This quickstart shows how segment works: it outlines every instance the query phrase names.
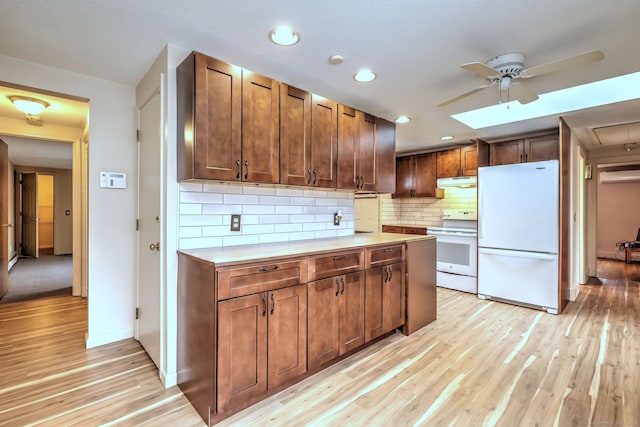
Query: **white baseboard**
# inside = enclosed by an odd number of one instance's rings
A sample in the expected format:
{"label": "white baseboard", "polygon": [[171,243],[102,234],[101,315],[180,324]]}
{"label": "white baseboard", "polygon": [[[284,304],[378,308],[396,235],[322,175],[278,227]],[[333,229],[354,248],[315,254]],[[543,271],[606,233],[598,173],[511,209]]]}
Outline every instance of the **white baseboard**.
{"label": "white baseboard", "polygon": [[8,265],[8,270],[9,272],[12,268],[17,262],[19,257],[18,256],[17,252],[14,252],[14,253],[10,259]]}
{"label": "white baseboard", "polygon": [[160,371],[160,377],[161,381],[165,387],[165,388],[169,388],[174,386],[177,385],[177,372],[167,373],[163,371]]}
{"label": "white baseboard", "polygon": [[87,336],[86,343],[86,347],[87,349],[103,345],[130,338],[133,338],[133,328],[120,331],[115,331],[110,333],[97,336]]}

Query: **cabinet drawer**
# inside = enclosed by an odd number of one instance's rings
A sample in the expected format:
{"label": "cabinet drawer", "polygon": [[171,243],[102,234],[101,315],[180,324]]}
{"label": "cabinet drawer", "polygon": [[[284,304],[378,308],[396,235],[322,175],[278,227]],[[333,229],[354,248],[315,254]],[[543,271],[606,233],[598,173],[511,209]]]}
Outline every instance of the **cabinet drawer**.
{"label": "cabinet drawer", "polygon": [[220,300],[262,292],[299,284],[307,283],[307,263],[305,258],[297,260],[282,262],[267,262],[251,264],[234,267],[224,267],[219,269],[217,274],[218,284],[218,299]]}
{"label": "cabinet drawer", "polygon": [[364,268],[364,252],[360,250],[358,251],[344,252],[340,252],[329,255],[314,257],[309,259],[309,281],[355,272]]}
{"label": "cabinet drawer", "polygon": [[426,235],[427,231],[426,227],[403,227],[403,234],[420,235]]}
{"label": "cabinet drawer", "polygon": [[367,269],[381,265],[383,265],[400,262],[404,261],[404,255],[405,253],[403,244],[381,247],[366,250],[366,267]]}
{"label": "cabinet drawer", "polygon": [[391,233],[396,233],[400,234],[403,232],[403,228],[400,226],[387,225],[383,225],[382,228],[382,232]]}

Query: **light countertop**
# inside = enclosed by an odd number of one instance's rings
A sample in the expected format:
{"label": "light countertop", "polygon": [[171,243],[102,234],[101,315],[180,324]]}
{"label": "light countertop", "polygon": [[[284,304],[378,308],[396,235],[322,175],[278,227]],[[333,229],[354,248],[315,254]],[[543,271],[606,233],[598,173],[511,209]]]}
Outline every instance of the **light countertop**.
{"label": "light countertop", "polygon": [[400,234],[392,233],[364,233],[341,237],[283,242],[211,248],[182,250],[178,252],[220,265],[271,258],[284,258],[314,253],[333,252],[367,246],[382,245],[405,242],[414,240],[433,239],[433,236]]}

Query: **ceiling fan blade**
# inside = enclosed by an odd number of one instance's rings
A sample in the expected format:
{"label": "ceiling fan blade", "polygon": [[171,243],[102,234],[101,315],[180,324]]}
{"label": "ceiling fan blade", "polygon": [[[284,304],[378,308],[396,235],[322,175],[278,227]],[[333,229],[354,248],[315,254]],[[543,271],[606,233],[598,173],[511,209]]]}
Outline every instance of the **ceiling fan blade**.
{"label": "ceiling fan blade", "polygon": [[484,85],[482,86],[481,86],[463,93],[455,97],[445,101],[437,105],[437,107],[443,107],[469,96],[481,91],[493,85]]}
{"label": "ceiling fan blade", "polygon": [[563,59],[532,67],[524,70],[520,73],[519,77],[524,78],[528,78],[540,75],[545,74],[573,69],[585,64],[602,60],[604,57],[604,52],[597,50]]}
{"label": "ceiling fan blade", "polygon": [[488,66],[485,64],[477,62],[471,62],[473,63],[464,64],[459,67],[469,71],[470,71],[476,74],[481,77],[486,78],[498,77],[501,76],[501,73],[493,68]]}
{"label": "ceiling fan blade", "polygon": [[536,94],[525,85],[521,83],[512,83],[509,88],[509,96],[511,99],[518,100],[522,104],[527,104],[536,100],[539,98]]}

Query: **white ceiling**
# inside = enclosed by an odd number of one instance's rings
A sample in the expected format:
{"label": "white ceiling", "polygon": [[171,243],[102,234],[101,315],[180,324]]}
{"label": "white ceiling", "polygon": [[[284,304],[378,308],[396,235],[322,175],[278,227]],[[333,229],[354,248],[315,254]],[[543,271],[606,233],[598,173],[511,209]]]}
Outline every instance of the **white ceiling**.
{"label": "white ceiling", "polygon": [[[482,0],[435,1],[431,0],[294,0],[195,0],[176,2],[172,0],[137,1],[127,0],[60,0],[22,1],[0,0],[3,18],[0,27],[0,54],[135,86],[166,43],[194,49],[391,120],[403,113],[414,118],[408,125],[398,125],[397,150],[403,152],[442,146],[439,136],[451,134],[455,143],[478,137],[491,138],[558,126],[557,116],[475,131],[449,117],[453,114],[496,103],[498,94],[488,90],[440,109],[435,105],[485,82],[458,66],[463,63],[486,60],[501,53],[517,51],[527,54],[525,68],[597,49],[604,51],[604,60],[575,71],[542,76],[526,81],[531,90],[540,93],[639,71],[640,0],[619,0],[608,4],[598,0],[540,0],[536,1]],[[640,121],[640,109],[637,101],[567,115],[567,121],[588,148],[598,148],[592,127]],[[285,22],[301,33],[301,41],[293,47],[278,47],[269,42],[267,34],[274,27]],[[369,67],[378,74],[378,80],[364,85],[353,82],[352,75],[361,67]],[[329,65],[328,57],[339,52],[346,58],[342,65]]]}

